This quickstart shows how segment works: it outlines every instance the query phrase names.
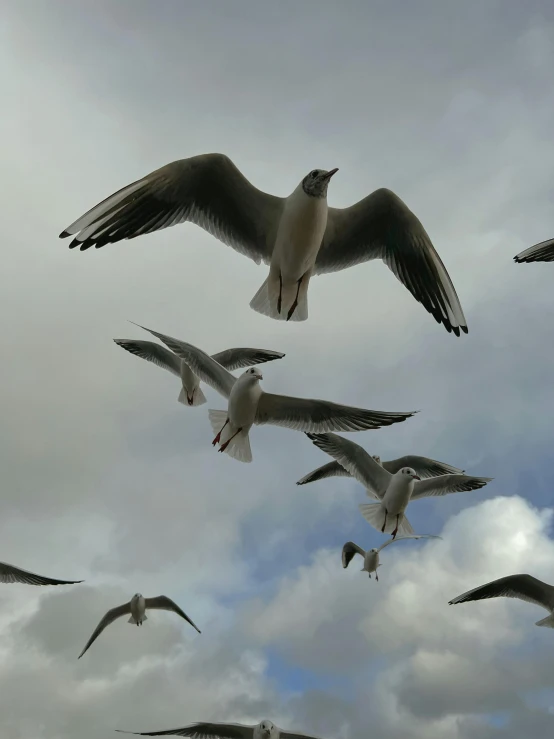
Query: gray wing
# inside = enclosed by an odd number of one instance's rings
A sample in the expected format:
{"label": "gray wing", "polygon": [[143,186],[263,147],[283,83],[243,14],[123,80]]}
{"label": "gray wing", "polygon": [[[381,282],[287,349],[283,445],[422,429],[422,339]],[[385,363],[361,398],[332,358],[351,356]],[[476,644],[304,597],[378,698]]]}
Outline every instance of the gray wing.
{"label": "gray wing", "polygon": [[295,732],[289,732],[280,730],[280,739],[317,739],[319,738],[308,735]]}
{"label": "gray wing", "polygon": [[301,485],[313,482],[330,477],[340,476],[353,477],[338,461],[333,461],[316,469],[302,478],[295,484]]}
{"label": "gray wing", "polygon": [[366,553],[363,549],[353,542],[350,541],[344,544],[342,551],[342,564],[343,568],[347,568],[349,564],[354,557],[356,553],[364,557]]}
{"label": "gray wing", "polygon": [[554,587],[551,586],[528,574],[517,574],[501,578],[466,592],[450,601],[450,605],[464,602],[501,597],[515,598],[538,605],[550,611],[554,610]]}
{"label": "gray wing", "polygon": [[315,267],[316,274],[338,271],[374,259],[381,259],[412,294],[438,322],[443,324],[447,331],[459,336],[461,331],[468,333],[467,325],[459,299],[445,267],[422,224],[398,196],[388,189],[380,188],[351,207],[344,209],[329,208],[327,228]]}
{"label": "gray wing", "polygon": [[550,262],[554,261],[554,238],[531,246],[514,257],[514,261],[517,263],[544,262]]}
{"label": "gray wing", "polygon": [[212,358],[222,366],[229,371],[256,365],[283,358],[285,354],[276,351],[250,348],[232,348],[212,355]]}
{"label": "gray wing", "polygon": [[349,440],[332,433],[324,434],[307,434],[308,438],[319,448],[331,456],[338,462],[376,498],[381,500],[390,484],[391,474],[380,465],[359,445]]}
{"label": "gray wing", "polygon": [[269,264],[274,237],[284,200],[261,191],[253,186],[226,155],[212,153],[175,161],[152,172],[118,191],[94,207],[61,232],[60,239],[74,235],[69,248],[80,247],[81,251],[150,233],[187,221],[196,224],[227,245],[259,264],[262,260]]}
{"label": "gray wing", "polygon": [[298,431],[319,433],[327,431],[358,431],[378,428],[404,421],[416,412],[382,412],[357,408],[317,399],[305,399],[262,392],[258,405],[255,424],[269,424],[287,427]]}
{"label": "gray wing", "polygon": [[197,376],[226,398],[228,398],[235,382],[236,378],[216,361],[202,350],[190,344],[152,330],[138,324],[134,324],[147,331],[158,338],[165,344],[179,357],[184,360],[189,367]]}
{"label": "gray wing", "polygon": [[379,552],[386,547],[391,544],[395,542],[404,540],[409,539],[429,539],[431,538],[442,539],[442,537],[435,535],[408,535],[404,536],[399,536],[390,539],[380,546],[377,551]]}
{"label": "gray wing", "polygon": [[408,455],[382,463],[383,467],[393,475],[404,467],[411,467],[421,478],[428,478],[451,473],[457,474],[461,474],[465,471],[455,467],[429,458],[415,455]]}
{"label": "gray wing", "polygon": [[413,491],[410,500],[414,500],[426,497],[441,496],[453,493],[476,490],[484,486],[494,478],[475,477],[463,474],[450,474],[431,478],[415,482]]}
{"label": "gray wing", "polygon": [[121,733],[135,734],[146,736],[157,736],[170,735],[188,737],[195,739],[214,739],[218,737],[222,739],[253,739],[254,731],[254,727],[237,724],[231,724],[199,722],[182,728],[150,732],[132,732],[116,730]]}
{"label": "gray wing", "polygon": [[78,659],[80,659],[107,626],[108,626],[118,618],[131,613],[130,602],[114,608],[108,611],[101,620],[79,656]]}
{"label": "gray wing", "polygon": [[37,586],[52,585],[77,584],[84,581],[69,581],[50,578],[38,575],[16,567],[7,563],[0,562],[0,583],[23,583]]}
{"label": "gray wing", "polygon": [[156,365],[167,370],[180,377],[181,367],[181,358],[174,353],[163,346],[154,342],[137,340],[133,340],[113,339],[116,344],[127,351]]}
{"label": "gray wing", "polygon": [[161,595],[159,596],[145,599],[145,605],[146,609],[156,609],[172,611],[188,622],[192,626],[196,629],[199,634],[201,632],[191,619],[187,616],[175,602],[165,595]]}

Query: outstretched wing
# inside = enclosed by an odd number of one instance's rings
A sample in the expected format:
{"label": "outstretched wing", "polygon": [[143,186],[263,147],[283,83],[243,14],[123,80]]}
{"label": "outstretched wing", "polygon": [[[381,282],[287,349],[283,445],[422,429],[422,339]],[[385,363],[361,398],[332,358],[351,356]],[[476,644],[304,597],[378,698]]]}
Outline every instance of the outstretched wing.
{"label": "outstretched wing", "polygon": [[232,348],[212,355],[212,359],[229,371],[256,365],[283,358],[286,354],[270,350],[250,348]]}
{"label": "outstretched wing", "polygon": [[188,622],[192,626],[196,629],[199,634],[201,632],[191,619],[187,616],[175,602],[165,595],[161,595],[159,596],[145,599],[145,605],[146,609],[156,609],[172,611]]}
{"label": "outstretched wing", "polygon": [[134,732],[115,730],[121,733],[133,734],[147,736],[157,736],[170,735],[186,737],[190,737],[193,739],[253,739],[254,731],[254,727],[237,724],[229,724],[200,722],[182,728],[150,732]]}
{"label": "outstretched wing", "polygon": [[35,574],[7,563],[0,562],[0,583],[23,583],[37,586],[71,584],[77,584],[84,581],[69,581],[50,578]]}
{"label": "outstretched wing", "polygon": [[431,478],[415,482],[410,500],[414,500],[426,497],[441,496],[458,492],[471,491],[479,489],[484,486],[494,478],[475,477],[463,474],[449,474]]}
{"label": "outstretched wing", "polygon": [[517,574],[501,578],[466,592],[450,601],[449,605],[470,601],[502,597],[515,598],[538,605],[550,611],[554,610],[554,587],[551,586],[528,574]]}
{"label": "outstretched wing", "polygon": [[137,340],[114,339],[114,342],[119,346],[134,355],[144,359],[180,377],[181,369],[181,359],[174,353],[165,347],[154,342]]}
{"label": "outstretched wing", "polygon": [[130,602],[114,608],[108,611],[101,620],[79,656],[78,659],[80,659],[107,626],[108,626],[118,618],[131,613]]}

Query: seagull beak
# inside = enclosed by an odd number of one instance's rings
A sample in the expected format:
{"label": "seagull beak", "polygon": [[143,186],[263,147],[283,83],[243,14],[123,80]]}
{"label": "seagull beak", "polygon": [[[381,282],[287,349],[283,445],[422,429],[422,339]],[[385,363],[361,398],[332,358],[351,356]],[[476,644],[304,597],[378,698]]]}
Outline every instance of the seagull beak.
{"label": "seagull beak", "polygon": [[321,176],[321,179],[324,180],[329,180],[338,170],[338,168],[336,168],[329,171],[325,174]]}
{"label": "seagull beak", "polygon": [[[263,376],[261,372],[258,372],[257,375],[256,374],[258,380],[263,380]],[[268,733],[269,735],[269,732]]]}
{"label": "seagull beak", "polygon": [[419,476],[415,474],[411,477],[414,477],[412,478],[419,481],[421,480],[420,476]]}

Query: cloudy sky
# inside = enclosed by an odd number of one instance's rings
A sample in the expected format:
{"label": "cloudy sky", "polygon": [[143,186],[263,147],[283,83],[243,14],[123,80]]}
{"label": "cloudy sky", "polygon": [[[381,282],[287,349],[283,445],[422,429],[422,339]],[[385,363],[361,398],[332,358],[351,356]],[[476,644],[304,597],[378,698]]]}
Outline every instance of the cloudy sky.
{"label": "cloudy sky", "polygon": [[[0,31],[2,252],[0,283],[4,351],[0,369],[1,559],[48,576],[87,580],[82,586],[43,590],[8,584],[0,591],[0,712],[5,739],[102,739],[118,728],[139,731],[169,728],[201,720],[257,722],[263,718],[328,739],[513,739],[550,733],[554,727],[554,634],[532,624],[546,613],[525,603],[502,601],[448,607],[447,600],[485,581],[523,571],[554,583],[554,545],[550,530],[554,478],[552,460],[553,268],[546,264],[515,265],[511,257],[524,248],[554,235],[554,88],[554,10],[546,0],[305,1],[301,2],[138,0],[4,0]],[[448,335],[378,261],[311,281],[309,322],[283,325],[252,312],[247,305],[267,273],[191,224],[81,254],[56,237],[63,228],[107,195],[169,161],[211,151],[224,152],[261,189],[285,196],[311,168],[341,168],[329,187],[330,204],[345,207],[382,185],[395,190],[421,219],[452,276],[468,320],[469,336]],[[264,366],[264,387],[269,391],[315,396],[382,410],[422,410],[405,424],[350,437],[386,459],[409,453],[427,455],[495,480],[484,490],[415,503],[409,516],[417,532],[443,535],[443,541],[406,543],[385,550],[379,584],[360,573],[357,560],[343,572],[339,550],[349,538],[368,548],[382,541],[357,512],[366,494],[357,483],[341,478],[299,488],[294,481],[329,459],[302,435],[283,429],[257,428],[252,435],[254,464],[242,465],[212,449],[207,407],[224,408],[222,399],[207,388],[208,405],[193,410],[179,405],[177,379],[117,348],[112,338],[147,338],[129,319],[214,351],[245,344],[286,352],[286,359]],[[106,631],[81,661],[76,658],[104,611],[138,592],[173,597],[200,627],[201,635],[168,613],[153,613],[142,629],[131,629],[123,619]]]}

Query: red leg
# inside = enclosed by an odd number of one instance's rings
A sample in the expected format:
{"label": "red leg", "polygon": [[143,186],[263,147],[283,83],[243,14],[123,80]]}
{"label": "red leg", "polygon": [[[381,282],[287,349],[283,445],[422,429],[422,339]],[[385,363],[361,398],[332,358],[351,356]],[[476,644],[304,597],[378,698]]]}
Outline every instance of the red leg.
{"label": "red leg", "polygon": [[295,299],[288,313],[287,318],[286,320],[289,321],[292,316],[298,305],[298,302],[299,292],[303,277],[299,279],[297,283],[297,291]]}
{"label": "red leg", "polygon": [[385,509],[385,517],[384,521],[381,531],[383,534],[385,531],[387,520],[387,512]]}
{"label": "red leg", "polygon": [[398,531],[399,521],[399,513],[396,517],[396,526],[393,532],[392,533],[392,538],[394,539],[396,536]]}
{"label": "red leg", "polygon": [[242,431],[242,427],[241,427],[223,444],[221,446],[218,451],[220,452],[224,452],[227,447],[232,439]]}
{"label": "red leg", "polygon": [[228,417],[224,425],[216,436],[212,442],[212,445],[215,446],[220,440],[221,434],[224,429],[229,422],[229,421]]}

